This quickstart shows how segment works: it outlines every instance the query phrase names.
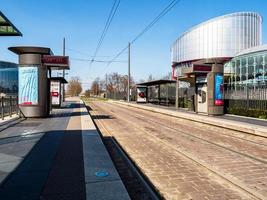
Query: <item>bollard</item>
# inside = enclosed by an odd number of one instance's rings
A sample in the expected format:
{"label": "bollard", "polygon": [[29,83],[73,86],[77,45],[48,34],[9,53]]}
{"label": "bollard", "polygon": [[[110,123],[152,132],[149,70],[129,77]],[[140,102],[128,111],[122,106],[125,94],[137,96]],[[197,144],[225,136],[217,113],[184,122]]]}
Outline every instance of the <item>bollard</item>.
{"label": "bollard", "polygon": [[4,98],[2,95],[1,100],[1,112],[2,120],[4,120]]}
{"label": "bollard", "polygon": [[9,116],[12,117],[12,96],[10,96],[9,99]]}

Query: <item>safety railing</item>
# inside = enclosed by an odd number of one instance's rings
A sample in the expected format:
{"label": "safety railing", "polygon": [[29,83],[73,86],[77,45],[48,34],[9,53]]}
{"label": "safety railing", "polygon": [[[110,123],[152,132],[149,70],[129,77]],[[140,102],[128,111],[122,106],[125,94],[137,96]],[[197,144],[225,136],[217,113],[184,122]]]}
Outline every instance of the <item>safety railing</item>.
{"label": "safety railing", "polygon": [[14,96],[5,96],[0,97],[0,111],[1,119],[4,120],[6,116],[12,117],[13,114],[17,114],[17,115],[19,114],[18,101],[18,97]]}

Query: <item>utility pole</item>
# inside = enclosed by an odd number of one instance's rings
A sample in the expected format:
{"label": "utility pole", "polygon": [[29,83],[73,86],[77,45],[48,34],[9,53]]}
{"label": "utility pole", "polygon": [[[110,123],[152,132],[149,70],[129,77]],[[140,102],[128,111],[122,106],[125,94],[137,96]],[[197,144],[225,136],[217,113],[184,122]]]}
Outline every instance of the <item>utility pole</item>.
{"label": "utility pole", "polygon": [[108,90],[107,87],[107,72],[106,74],[106,99],[107,97]]}
{"label": "utility pole", "polygon": [[127,101],[130,102],[130,41],[128,44],[128,86],[127,97]]}
{"label": "utility pole", "polygon": [[179,107],[179,81],[178,74],[176,71],[176,77],[177,75],[176,82],[176,103],[175,104],[177,110]]}
{"label": "utility pole", "polygon": [[[63,99],[63,103],[65,100],[65,83],[63,83],[63,94],[62,92]],[[63,56],[65,56],[65,36],[63,39]],[[65,80],[65,71],[63,68],[63,77]]]}

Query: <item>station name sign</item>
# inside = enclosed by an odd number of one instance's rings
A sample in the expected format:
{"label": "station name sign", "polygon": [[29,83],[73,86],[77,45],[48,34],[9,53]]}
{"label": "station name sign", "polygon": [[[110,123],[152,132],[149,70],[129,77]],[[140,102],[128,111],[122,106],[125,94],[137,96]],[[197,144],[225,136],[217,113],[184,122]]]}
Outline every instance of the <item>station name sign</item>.
{"label": "station name sign", "polygon": [[44,55],[42,58],[42,62],[44,65],[51,66],[69,66],[69,57],[67,56],[56,56],[48,55]]}
{"label": "station name sign", "polygon": [[194,65],[193,68],[194,72],[207,72],[211,71],[211,66],[198,65]]}

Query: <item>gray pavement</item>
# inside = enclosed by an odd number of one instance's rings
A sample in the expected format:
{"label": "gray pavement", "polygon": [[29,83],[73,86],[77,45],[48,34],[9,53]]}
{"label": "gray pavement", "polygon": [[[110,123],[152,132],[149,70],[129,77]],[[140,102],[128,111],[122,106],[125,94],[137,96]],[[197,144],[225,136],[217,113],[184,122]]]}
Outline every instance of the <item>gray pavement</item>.
{"label": "gray pavement", "polygon": [[[107,151],[97,130],[92,120],[87,114],[82,117],[82,129],[84,162],[85,173],[86,193],[86,199],[109,200],[126,200],[130,199],[130,198],[116,169]],[[82,111],[83,111],[87,108],[83,108]]]}
{"label": "gray pavement", "polygon": [[[73,101],[68,103],[64,109],[55,109],[51,117],[43,119],[28,119],[11,124],[0,131],[0,199],[9,200],[13,200],[58,199],[129,199],[128,194],[115,168],[85,107],[80,103],[79,99],[72,99]],[[109,171],[109,175],[105,177],[97,177],[95,173],[102,170]]]}

